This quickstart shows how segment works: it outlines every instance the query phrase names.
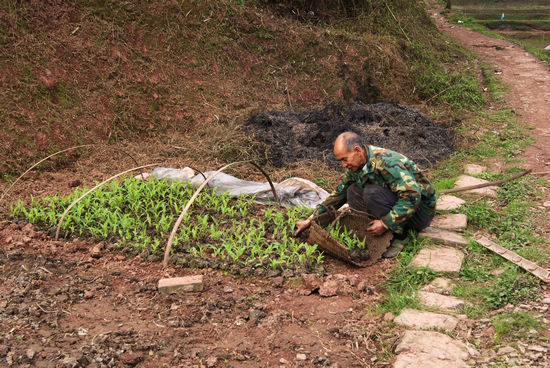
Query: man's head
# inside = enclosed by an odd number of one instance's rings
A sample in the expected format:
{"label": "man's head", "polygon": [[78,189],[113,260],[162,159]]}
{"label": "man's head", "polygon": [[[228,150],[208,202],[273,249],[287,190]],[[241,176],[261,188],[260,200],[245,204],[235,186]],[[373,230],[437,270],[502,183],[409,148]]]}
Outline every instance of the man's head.
{"label": "man's head", "polygon": [[352,132],[344,132],[337,137],[334,144],[334,154],[336,158],[342,165],[345,168],[352,171],[357,171],[365,165],[366,161],[366,153],[363,141],[360,136]]}

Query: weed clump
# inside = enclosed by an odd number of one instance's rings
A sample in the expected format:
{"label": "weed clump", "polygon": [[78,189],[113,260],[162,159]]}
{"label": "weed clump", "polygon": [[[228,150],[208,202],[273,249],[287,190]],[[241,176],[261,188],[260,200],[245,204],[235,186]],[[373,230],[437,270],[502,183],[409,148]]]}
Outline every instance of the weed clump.
{"label": "weed clump", "polygon": [[[187,213],[174,239],[173,246],[173,258],[184,266],[220,268],[238,274],[279,274],[284,270],[304,272],[322,271],[323,254],[318,251],[316,246],[296,241],[292,233],[296,221],[308,215],[310,210],[306,208],[276,209],[272,207],[261,207],[254,204],[253,198],[242,195],[234,198],[213,189],[198,195],[191,210]],[[170,183],[164,180],[144,181],[131,178],[122,182],[114,181],[89,195],[75,205],[66,217],[61,227],[65,237],[76,236],[115,243],[127,252],[153,259],[160,259],[171,230],[183,207],[193,194],[194,188],[185,183]],[[26,207],[22,201],[11,207],[11,216],[27,221],[52,232],[66,207],[88,189],[82,187],[66,197],[48,196],[40,200],[34,200]]]}

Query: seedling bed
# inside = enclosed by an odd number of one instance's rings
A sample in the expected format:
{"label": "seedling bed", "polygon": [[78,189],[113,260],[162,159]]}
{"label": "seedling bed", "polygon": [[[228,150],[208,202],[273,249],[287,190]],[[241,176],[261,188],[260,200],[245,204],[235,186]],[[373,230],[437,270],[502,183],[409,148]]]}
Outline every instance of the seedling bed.
{"label": "seedling bed", "polygon": [[[196,199],[191,209],[186,215],[173,242],[171,259],[184,266],[201,268],[205,267],[223,269],[235,274],[280,275],[283,271],[287,274],[307,272],[323,272],[323,253],[318,250],[316,245],[297,240],[293,236],[295,222],[308,216],[311,211],[305,208],[280,209],[274,206],[263,206],[253,203],[253,198],[245,196],[232,197],[224,193],[219,193],[214,189],[205,189]],[[185,183],[170,183],[164,180],[152,179],[148,181],[130,178],[120,181],[113,181],[85,197],[70,210],[63,222],[61,236],[67,238],[78,237],[113,243],[124,252],[156,260],[161,258],[173,224],[196,189]],[[67,196],[47,196],[38,200],[32,199],[28,205],[20,201],[10,209],[14,218],[25,220],[53,234],[64,210],[77,198],[85,192],[88,188],[79,188]]]}

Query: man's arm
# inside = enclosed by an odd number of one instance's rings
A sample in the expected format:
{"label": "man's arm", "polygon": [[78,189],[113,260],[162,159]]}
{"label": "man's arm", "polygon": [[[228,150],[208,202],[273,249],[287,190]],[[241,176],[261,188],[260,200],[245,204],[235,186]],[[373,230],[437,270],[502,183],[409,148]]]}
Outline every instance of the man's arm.
{"label": "man's arm", "polygon": [[317,207],[313,214],[307,219],[303,221],[296,222],[295,227],[295,236],[297,236],[303,231],[309,227],[315,215],[325,213],[328,207],[340,208],[344,204],[346,203],[347,197],[347,189],[352,183],[351,179],[347,175],[347,171],[342,178],[341,182],[333,192],[319,205]]}
{"label": "man's arm", "polygon": [[397,195],[397,201],[389,213],[381,219],[384,225],[393,232],[400,233],[403,231],[402,224],[412,217],[418,208],[421,200],[421,187],[412,173],[401,164],[394,164],[388,167],[384,167],[382,174],[393,192]]}

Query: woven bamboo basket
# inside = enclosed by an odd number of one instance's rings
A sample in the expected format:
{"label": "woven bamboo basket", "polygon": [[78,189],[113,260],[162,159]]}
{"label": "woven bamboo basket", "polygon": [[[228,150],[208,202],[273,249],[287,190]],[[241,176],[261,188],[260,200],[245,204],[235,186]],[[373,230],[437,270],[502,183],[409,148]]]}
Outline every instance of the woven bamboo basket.
{"label": "woven bamboo basket", "polygon": [[[369,266],[377,262],[388,247],[393,236],[391,232],[387,231],[381,236],[375,236],[371,235],[366,232],[367,225],[373,218],[357,211],[348,211],[341,214],[336,217],[334,213],[326,212],[319,216],[312,224],[307,235],[307,242],[310,244],[316,244],[318,248],[331,255],[339,259],[359,267],[364,267]],[[330,224],[334,225],[335,220],[348,229],[352,229],[358,237],[365,239],[366,250],[362,250],[359,255],[355,251],[352,255],[346,247],[333,238],[324,228]]]}

